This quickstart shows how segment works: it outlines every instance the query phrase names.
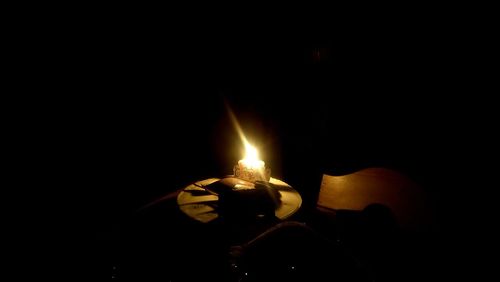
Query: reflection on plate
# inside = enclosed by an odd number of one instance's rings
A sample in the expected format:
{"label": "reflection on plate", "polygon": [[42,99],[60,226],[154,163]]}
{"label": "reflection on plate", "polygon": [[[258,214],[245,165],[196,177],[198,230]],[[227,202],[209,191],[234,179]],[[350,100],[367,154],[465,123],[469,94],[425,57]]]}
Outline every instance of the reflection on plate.
{"label": "reflection on plate", "polygon": [[[209,194],[205,194],[201,191],[205,191],[203,187],[220,180],[217,178],[211,178],[196,182],[184,188],[182,192],[178,195],[177,200],[180,210],[188,216],[200,222],[207,223],[212,221],[219,217],[217,206],[219,199],[217,195]],[[270,183],[278,187],[278,191],[281,196],[281,202],[275,210],[275,216],[280,219],[285,219],[297,212],[301,205],[302,201],[300,194],[288,184],[278,179],[271,178]]]}

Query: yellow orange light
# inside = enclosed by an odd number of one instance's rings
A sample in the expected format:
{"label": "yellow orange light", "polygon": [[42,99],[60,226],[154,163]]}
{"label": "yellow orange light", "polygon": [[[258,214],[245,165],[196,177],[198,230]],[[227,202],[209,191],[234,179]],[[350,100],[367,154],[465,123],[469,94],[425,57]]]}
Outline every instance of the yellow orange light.
{"label": "yellow orange light", "polygon": [[260,160],[259,161],[258,153],[257,149],[253,146],[248,143],[245,143],[245,156],[243,160],[242,160],[244,164],[246,167],[255,169],[264,167],[264,162]]}

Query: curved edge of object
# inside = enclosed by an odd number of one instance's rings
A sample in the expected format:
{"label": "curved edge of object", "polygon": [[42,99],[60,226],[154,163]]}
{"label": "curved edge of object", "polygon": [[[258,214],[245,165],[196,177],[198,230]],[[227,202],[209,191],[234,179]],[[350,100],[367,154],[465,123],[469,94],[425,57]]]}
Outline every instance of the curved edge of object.
{"label": "curved edge of object", "polygon": [[426,229],[432,225],[432,213],[429,199],[422,187],[406,176],[399,172],[391,169],[375,167],[361,170],[347,175],[335,176],[323,174],[317,206],[335,210],[350,210],[361,211],[372,204],[381,204],[388,207],[391,210],[400,226],[407,229],[420,230]]}

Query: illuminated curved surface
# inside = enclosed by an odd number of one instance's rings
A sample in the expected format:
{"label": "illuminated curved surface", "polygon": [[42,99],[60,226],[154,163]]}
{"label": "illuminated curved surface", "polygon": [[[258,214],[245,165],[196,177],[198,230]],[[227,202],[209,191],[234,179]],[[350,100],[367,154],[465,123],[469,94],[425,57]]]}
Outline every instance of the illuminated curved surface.
{"label": "illuminated curved surface", "polygon": [[[195,185],[206,186],[220,179],[218,178],[210,178],[204,180],[198,181],[184,188],[179,194],[177,198],[177,202],[180,210],[188,216],[200,222],[207,223],[212,221],[219,217],[217,210],[212,206],[218,202],[218,195],[195,195],[189,191],[206,191],[203,189]],[[287,189],[277,189],[281,196],[281,202],[275,211],[275,216],[280,219],[285,219],[291,216],[298,211],[302,203],[302,199],[299,193],[288,184],[280,180],[271,177],[269,182],[276,185],[285,186]]]}

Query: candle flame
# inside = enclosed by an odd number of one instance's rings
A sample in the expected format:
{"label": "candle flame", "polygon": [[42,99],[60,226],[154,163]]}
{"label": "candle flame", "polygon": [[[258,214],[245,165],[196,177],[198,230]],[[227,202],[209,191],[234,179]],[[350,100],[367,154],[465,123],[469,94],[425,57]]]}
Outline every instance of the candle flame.
{"label": "candle flame", "polygon": [[225,102],[226,108],[230,118],[245,148],[244,159],[241,160],[245,165],[250,168],[257,169],[263,168],[266,164],[261,160],[259,160],[258,152],[256,148],[249,143],[235,115],[227,102]]}
{"label": "candle flame", "polygon": [[265,163],[263,161],[259,160],[259,155],[256,148],[248,143],[245,143],[245,158],[240,161],[246,168],[258,170],[259,174],[264,167],[265,167]]}
{"label": "candle flame", "polygon": [[245,143],[245,156],[244,160],[251,163],[255,163],[259,162],[259,153],[258,153],[256,148],[253,146],[247,143]]}

